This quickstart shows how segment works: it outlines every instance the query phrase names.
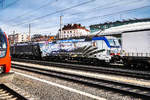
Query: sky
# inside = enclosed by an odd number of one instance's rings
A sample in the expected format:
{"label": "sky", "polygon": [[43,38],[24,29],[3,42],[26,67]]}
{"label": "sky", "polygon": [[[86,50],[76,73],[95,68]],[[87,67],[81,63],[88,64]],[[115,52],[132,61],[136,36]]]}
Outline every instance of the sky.
{"label": "sky", "polygon": [[89,29],[90,25],[108,22],[113,22],[119,20],[125,20],[139,18],[137,19],[146,18],[150,18],[150,0],[0,0],[0,28],[4,31],[5,31],[7,35],[12,34],[14,30],[17,33],[23,33],[27,34],[29,30],[28,26],[31,25],[31,34],[41,34],[56,35],[58,32],[59,27],[60,29],[60,16],[62,16],[62,23],[63,25],[76,23],[85,26]]}

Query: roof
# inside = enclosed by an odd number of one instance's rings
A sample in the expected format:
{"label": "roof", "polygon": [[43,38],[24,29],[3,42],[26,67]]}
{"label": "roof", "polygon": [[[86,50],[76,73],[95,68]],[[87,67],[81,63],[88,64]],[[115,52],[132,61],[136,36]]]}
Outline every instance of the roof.
{"label": "roof", "polygon": [[136,19],[131,19],[119,21],[120,20],[113,22],[107,22],[98,24],[92,25],[89,27],[96,26],[97,26],[109,24],[122,23],[127,23],[134,22],[132,23],[143,22],[150,22],[150,18],[144,18],[140,19],[134,18]]}
{"label": "roof", "polygon": [[101,32],[100,31],[92,33],[91,35],[98,34],[98,33],[102,35],[113,34],[120,34],[127,31],[143,30],[150,29],[150,22],[139,22],[137,23],[129,24],[116,27],[113,27],[105,30]]}

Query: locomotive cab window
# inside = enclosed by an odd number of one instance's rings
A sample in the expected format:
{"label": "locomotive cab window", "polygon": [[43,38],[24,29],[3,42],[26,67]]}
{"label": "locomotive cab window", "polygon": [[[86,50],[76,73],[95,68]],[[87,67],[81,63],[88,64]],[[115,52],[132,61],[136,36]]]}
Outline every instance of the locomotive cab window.
{"label": "locomotive cab window", "polygon": [[108,39],[109,43],[111,47],[116,46],[120,46],[120,45],[118,41],[119,40],[113,39]]}
{"label": "locomotive cab window", "polygon": [[6,49],[7,51],[6,47],[7,49],[7,43],[6,45],[7,41],[6,43],[6,38],[1,32],[0,34],[0,57],[4,57],[6,54]]}
{"label": "locomotive cab window", "polygon": [[116,39],[114,39],[115,44],[116,46],[120,46],[120,44],[118,40]]}

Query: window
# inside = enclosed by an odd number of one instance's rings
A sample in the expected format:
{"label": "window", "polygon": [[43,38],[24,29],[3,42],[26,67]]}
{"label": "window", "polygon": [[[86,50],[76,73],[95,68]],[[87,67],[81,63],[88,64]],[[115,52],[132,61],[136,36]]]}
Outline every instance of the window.
{"label": "window", "polygon": [[110,46],[115,46],[115,43],[113,39],[108,39]]}
{"label": "window", "polygon": [[108,39],[108,40],[110,44],[110,46],[120,46],[120,45],[117,39]]}
{"label": "window", "polygon": [[120,44],[118,40],[116,39],[114,39],[115,44],[116,46],[120,46]]}
{"label": "window", "polygon": [[3,35],[5,34],[0,33],[0,57],[4,57],[6,54],[7,48],[6,50],[7,46],[7,41],[5,36]]}

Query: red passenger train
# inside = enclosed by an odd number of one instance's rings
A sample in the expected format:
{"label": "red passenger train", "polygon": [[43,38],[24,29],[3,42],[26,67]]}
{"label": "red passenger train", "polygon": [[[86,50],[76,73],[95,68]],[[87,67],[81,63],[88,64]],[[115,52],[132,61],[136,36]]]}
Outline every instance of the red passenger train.
{"label": "red passenger train", "polygon": [[8,39],[5,33],[1,31],[3,30],[0,29],[0,73],[8,73],[10,71],[11,65],[11,58],[10,54],[9,45]]}

